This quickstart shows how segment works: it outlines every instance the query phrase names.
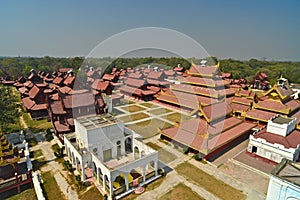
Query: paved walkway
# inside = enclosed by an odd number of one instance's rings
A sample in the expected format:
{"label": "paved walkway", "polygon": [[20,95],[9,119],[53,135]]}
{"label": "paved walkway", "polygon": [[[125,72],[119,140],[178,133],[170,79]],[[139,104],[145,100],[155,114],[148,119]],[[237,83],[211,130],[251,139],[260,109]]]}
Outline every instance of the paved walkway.
{"label": "paved walkway", "polygon": [[57,142],[57,139],[54,139],[50,142],[42,142],[35,146],[30,148],[30,151],[38,150],[38,149],[42,150],[43,155],[47,163],[48,164],[40,169],[42,172],[46,172],[51,171],[54,175],[54,177],[58,185],[63,193],[67,199],[73,200],[77,200],[79,199],[76,191],[74,191],[66,180],[67,178],[67,172],[63,171],[63,167],[53,159],[55,159],[55,157],[51,149],[51,145]]}

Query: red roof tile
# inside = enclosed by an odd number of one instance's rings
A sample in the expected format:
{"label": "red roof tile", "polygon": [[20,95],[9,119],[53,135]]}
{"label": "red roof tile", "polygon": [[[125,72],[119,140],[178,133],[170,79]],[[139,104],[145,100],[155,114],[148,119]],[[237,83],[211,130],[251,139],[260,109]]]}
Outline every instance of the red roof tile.
{"label": "red roof tile", "polygon": [[141,79],[143,78],[143,74],[142,74],[138,72],[133,72],[135,73],[128,73],[127,76],[128,77],[130,78]]}
{"label": "red roof tile", "polygon": [[36,98],[40,91],[40,89],[36,86],[34,86],[30,89],[29,93],[28,93],[30,98],[32,99]]}
{"label": "red roof tile", "polygon": [[201,107],[202,113],[207,121],[210,122],[214,120],[219,119],[228,115],[232,112],[232,109],[229,104],[226,101],[222,102],[221,102],[213,104],[206,106]]}
{"label": "red roof tile", "polygon": [[249,110],[250,110],[250,106],[248,105],[238,103],[232,102],[230,105],[234,112],[245,112]]}
{"label": "red roof tile", "polygon": [[177,73],[173,70],[167,70],[165,71],[164,72],[165,76],[175,76],[176,74]]}
{"label": "red roof tile", "polygon": [[130,95],[134,94],[140,96],[141,96],[142,92],[141,94],[142,90],[140,89],[128,86],[124,85],[126,86],[123,86],[120,88],[120,92],[130,94]]}
{"label": "red roof tile", "polygon": [[215,89],[202,87],[194,86],[186,84],[174,84],[169,87],[173,90],[174,90],[186,92],[194,94],[197,94],[210,97],[218,98],[218,94],[216,90]]}
{"label": "red roof tile", "polygon": [[233,128],[221,133],[220,135],[216,135],[216,136],[209,140],[208,145],[209,150],[212,151],[223,146],[236,138],[249,131],[256,126],[255,124],[246,122],[244,122],[234,127]]}
{"label": "red roof tile", "polygon": [[75,76],[71,76],[69,75],[64,81],[63,83],[68,86],[70,86],[74,83],[75,79]]}
{"label": "red roof tile", "polygon": [[69,132],[70,130],[70,129],[67,123],[60,123],[60,121],[56,121],[54,122],[53,123],[54,129],[58,131],[60,133]]}
{"label": "red roof tile", "polygon": [[113,74],[104,74],[102,78],[103,80],[112,81],[114,80],[116,76]]}
{"label": "red roof tile", "polygon": [[24,94],[28,92],[28,89],[26,87],[22,87],[17,90],[22,94]]}
{"label": "red roof tile", "polygon": [[24,84],[24,86],[28,88],[31,88],[35,85],[30,81],[26,81]]}
{"label": "red roof tile", "polygon": [[102,92],[106,90],[109,86],[110,82],[108,81],[104,81],[100,79],[96,79],[93,83],[91,87],[94,89]]}
{"label": "red roof tile", "polygon": [[230,83],[229,81],[225,80],[223,80],[219,79],[215,80],[209,78],[197,77],[188,76],[190,77],[187,77],[179,79],[180,82],[203,86],[216,87],[227,85],[231,84]]}
{"label": "red roof tile", "polygon": [[286,106],[291,109],[291,113],[292,112],[297,109],[300,108],[300,104],[297,100],[293,99],[285,103]]}
{"label": "red roof tile", "polygon": [[66,114],[66,111],[64,109],[61,101],[52,101],[50,104],[50,108],[53,114],[62,115],[62,114]]}
{"label": "red roof tile", "polygon": [[231,102],[236,103],[242,104],[250,106],[253,102],[253,100],[239,97],[235,97],[233,98],[232,98]]}
{"label": "red roof tile", "polygon": [[162,80],[164,77],[164,72],[160,71],[155,72],[157,71],[152,71],[148,74],[147,79]]}
{"label": "red roof tile", "polygon": [[30,97],[26,97],[22,99],[23,104],[26,109],[30,110],[35,104],[36,103],[29,98]]}
{"label": "red roof tile", "polygon": [[71,88],[67,86],[62,86],[64,87],[59,87],[59,92],[61,92],[63,94],[69,94],[70,93],[72,89]]}
{"label": "red roof tile", "polygon": [[256,120],[267,122],[268,120],[277,115],[276,113],[260,110],[254,109],[252,110],[251,110],[247,112],[246,113],[246,117]]}
{"label": "red roof tile", "polygon": [[34,111],[42,110],[46,110],[47,108],[47,104],[36,104],[30,109]]}
{"label": "red roof tile", "polygon": [[145,85],[145,81],[141,79],[139,79],[127,78],[124,83],[129,86],[132,86],[137,88],[141,87]]}
{"label": "red roof tile", "polygon": [[63,98],[63,103],[64,105],[67,109],[79,107],[83,107],[87,106],[94,105],[95,100],[93,94],[91,93],[83,93],[81,94],[67,95],[64,97]]}
{"label": "red roof tile", "polygon": [[62,83],[64,79],[62,78],[64,77],[58,77],[60,76],[56,77],[53,81],[53,85],[54,84],[58,85]]}
{"label": "red roof tile", "polygon": [[192,65],[188,72],[189,73],[199,75],[209,75],[211,76],[218,73],[218,68],[215,66],[204,66],[206,67],[196,65]]}
{"label": "red roof tile", "polygon": [[254,138],[259,138],[264,139],[268,142],[273,144],[277,143],[282,145],[286,148],[297,148],[298,145],[300,145],[300,131],[296,130],[293,131],[288,135],[286,137],[271,133],[267,132],[266,129],[266,128],[263,129],[254,135],[253,134]]}
{"label": "red roof tile", "polygon": [[261,109],[273,111],[285,114],[288,114],[290,112],[288,106],[287,106],[283,104],[279,101],[272,100],[270,99],[266,99],[268,100],[260,101],[258,103],[254,104],[254,108],[259,108]]}

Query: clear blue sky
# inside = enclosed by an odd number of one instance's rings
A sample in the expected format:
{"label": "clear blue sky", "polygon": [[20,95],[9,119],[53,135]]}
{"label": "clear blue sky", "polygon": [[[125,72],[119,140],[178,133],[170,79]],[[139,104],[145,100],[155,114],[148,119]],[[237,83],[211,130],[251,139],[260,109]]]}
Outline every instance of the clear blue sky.
{"label": "clear blue sky", "polygon": [[145,1],[140,0],[116,1],[104,1],[50,0],[46,2],[38,0],[3,0],[0,7],[0,56],[60,56],[85,56],[99,43],[112,35],[129,29],[148,26],[170,28],[181,32],[195,39],[212,55],[222,58],[248,59],[254,57],[259,59],[264,57],[268,59],[300,61],[300,1],[258,0],[244,1],[234,0],[218,1],[214,0],[162,1],[157,0]]}

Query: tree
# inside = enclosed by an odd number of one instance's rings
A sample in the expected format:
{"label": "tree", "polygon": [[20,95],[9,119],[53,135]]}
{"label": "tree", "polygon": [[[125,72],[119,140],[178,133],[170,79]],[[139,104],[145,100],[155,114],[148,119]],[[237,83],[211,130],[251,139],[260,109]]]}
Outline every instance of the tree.
{"label": "tree", "polygon": [[5,132],[6,131],[9,124],[13,124],[17,122],[18,119],[19,121],[20,112],[18,108],[18,97],[14,94],[12,90],[13,88],[5,86],[0,86],[0,107],[1,111],[0,120],[0,125],[1,129]]}

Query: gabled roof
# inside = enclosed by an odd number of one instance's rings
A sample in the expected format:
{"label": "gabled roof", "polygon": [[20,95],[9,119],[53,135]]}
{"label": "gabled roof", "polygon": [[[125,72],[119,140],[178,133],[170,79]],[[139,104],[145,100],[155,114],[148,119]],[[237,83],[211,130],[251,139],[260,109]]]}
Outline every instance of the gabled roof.
{"label": "gabled roof", "polygon": [[237,112],[241,113],[246,112],[249,110],[250,110],[250,105],[247,105],[238,103],[232,102],[230,105],[233,110],[233,112]]}
{"label": "gabled roof", "polygon": [[141,79],[143,78],[143,74],[142,74],[139,72],[136,72],[132,73],[128,73],[127,76],[128,77],[130,78]]}
{"label": "gabled roof", "polygon": [[134,87],[124,85],[124,86],[121,87],[120,90],[122,93],[126,93],[131,95],[134,94],[138,96],[141,96],[142,94],[142,90]]}
{"label": "gabled roof", "polygon": [[255,120],[256,120],[264,122],[269,122],[267,121],[278,114],[275,113],[261,110],[255,109],[251,109],[253,110],[248,111],[245,113],[244,114],[245,117],[248,118]]}
{"label": "gabled roof", "polygon": [[287,83],[284,87],[283,87],[279,85],[274,85],[270,90],[265,93],[265,96],[270,95],[272,93],[277,93],[281,99],[282,100],[284,100],[291,97],[289,96],[292,95],[294,92],[293,91]]}
{"label": "gabled roof", "polygon": [[30,110],[35,104],[36,103],[29,98],[30,97],[26,97],[22,99],[22,102],[24,106],[27,110]]}
{"label": "gabled roof", "polygon": [[103,80],[112,81],[115,79],[116,75],[114,74],[104,74],[102,78]]}
{"label": "gabled roof", "polygon": [[231,83],[227,80],[224,80],[220,79],[214,80],[210,78],[197,77],[189,76],[188,77],[182,78],[179,79],[179,81],[183,83],[187,83],[195,85],[205,86],[212,87],[218,87],[228,85]]}
{"label": "gabled roof", "polygon": [[167,70],[165,71],[164,72],[165,76],[175,76],[176,74],[177,73],[173,70]]}
{"label": "gabled roof", "polygon": [[58,72],[59,71],[61,73],[66,73],[70,71],[71,70],[73,70],[73,68],[59,68]]}
{"label": "gabled roof", "polygon": [[75,79],[75,76],[72,76],[68,75],[66,79],[65,79],[63,83],[68,86],[70,86],[74,83]]}
{"label": "gabled roof", "polygon": [[24,84],[24,86],[28,88],[31,88],[35,85],[30,81],[26,81]]}
{"label": "gabled roof", "polygon": [[50,108],[53,114],[62,115],[62,114],[66,114],[66,112],[63,107],[62,103],[59,99],[59,101],[51,101],[50,106]]}
{"label": "gabled roof", "polygon": [[262,101],[258,101],[258,103],[254,103],[253,106],[255,108],[256,108],[269,111],[285,114],[289,114],[291,110],[288,106],[284,105],[281,101],[277,100],[274,100],[269,99]]}
{"label": "gabled roof", "polygon": [[39,93],[40,91],[40,89],[36,86],[34,85],[30,90],[28,94],[30,95],[28,96],[32,99],[35,99]]}
{"label": "gabled roof", "polygon": [[59,85],[63,82],[64,78],[59,76],[58,76],[53,80],[53,84]]}
{"label": "gabled roof", "polygon": [[152,71],[147,75],[147,79],[149,79],[160,80],[164,78],[164,72],[160,71]]}
{"label": "gabled roof", "polygon": [[69,109],[78,107],[82,107],[94,105],[95,99],[92,93],[83,93],[81,94],[67,95],[62,98],[65,108]]}
{"label": "gabled roof", "polygon": [[232,109],[229,104],[225,101],[221,101],[223,102],[220,102],[206,106],[204,106],[200,107],[200,110],[207,122],[211,122],[218,119],[223,118],[224,118],[229,115],[232,111]]}
{"label": "gabled roof", "polygon": [[96,90],[99,91],[103,92],[104,91],[109,87],[110,83],[109,81],[104,81],[100,79],[96,79],[91,86],[91,88]]}
{"label": "gabled roof", "polygon": [[243,104],[246,105],[250,106],[253,102],[253,100],[239,97],[233,97],[231,101],[233,103]]}
{"label": "gabled roof", "polygon": [[69,94],[70,93],[72,89],[71,88],[67,86],[62,86],[64,87],[59,87],[59,89],[58,89],[60,93],[65,94]]}
{"label": "gabled roof", "polygon": [[187,73],[192,75],[201,76],[206,76],[211,77],[215,75],[216,74],[218,74],[218,67],[216,66],[201,66],[193,64],[192,65],[188,71],[187,69]]}
{"label": "gabled roof", "polygon": [[138,88],[139,88],[145,85],[145,80],[141,79],[128,78],[123,82],[127,85],[132,86]]}

